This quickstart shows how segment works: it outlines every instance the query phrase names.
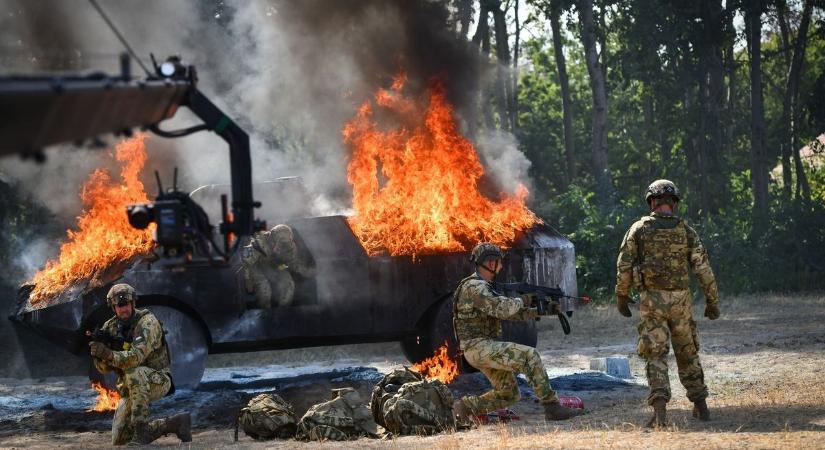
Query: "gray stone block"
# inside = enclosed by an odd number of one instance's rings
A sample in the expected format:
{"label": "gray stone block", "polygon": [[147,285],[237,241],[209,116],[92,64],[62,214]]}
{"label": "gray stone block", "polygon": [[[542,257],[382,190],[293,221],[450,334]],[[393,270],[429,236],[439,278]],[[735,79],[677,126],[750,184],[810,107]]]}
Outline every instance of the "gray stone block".
{"label": "gray stone block", "polygon": [[590,369],[604,372],[614,377],[626,379],[632,378],[630,370],[628,357],[616,355],[616,356],[590,359]]}

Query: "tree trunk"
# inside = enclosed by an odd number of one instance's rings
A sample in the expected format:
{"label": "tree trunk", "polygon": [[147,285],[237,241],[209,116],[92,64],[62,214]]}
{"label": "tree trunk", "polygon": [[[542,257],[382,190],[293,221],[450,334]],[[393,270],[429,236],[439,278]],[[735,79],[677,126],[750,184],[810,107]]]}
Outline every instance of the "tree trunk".
{"label": "tree trunk", "polygon": [[790,47],[789,28],[787,20],[787,6],[785,0],[775,0],[782,44],[785,49],[783,54],[788,72],[785,93],[783,97],[783,102],[782,115],[780,129],[780,145],[783,186],[782,187],[783,196],[786,200],[791,198],[792,181],[791,168],[792,136],[790,131],[791,127],[791,88],[790,90],[792,65]]}
{"label": "tree trunk", "polygon": [[[489,11],[485,2],[481,2],[480,9],[478,26],[472,40],[473,44],[480,47],[481,51],[484,55],[489,55],[491,47],[490,43],[489,22]],[[481,91],[480,95],[481,97],[480,102],[484,124],[487,129],[495,129],[495,123],[491,108],[491,95],[490,88],[486,86]]]}
{"label": "tree trunk", "polygon": [[[726,119],[724,122],[726,127],[725,145],[725,149],[729,154],[733,152],[734,147],[735,133],[736,101],[737,95],[736,91],[737,83],[736,73],[737,69],[735,48],[735,40],[730,42],[726,50],[726,63],[728,82]],[[726,14],[726,29],[728,33],[735,32],[733,21],[736,10],[734,6],[728,4],[728,10]]]}
{"label": "tree trunk", "polygon": [[512,89],[511,122],[513,129],[513,133],[517,133],[519,126],[518,114],[519,106],[519,69],[518,65],[520,53],[520,39],[521,25],[519,19],[519,12],[520,0],[515,0],[514,8],[515,26],[515,37],[512,67]]}
{"label": "tree trunk", "polygon": [[551,0],[548,13],[551,26],[556,65],[559,77],[560,87],[562,96],[563,118],[563,128],[565,152],[565,157],[567,168],[567,174],[564,189],[566,190],[568,184],[574,181],[576,177],[576,169],[574,149],[573,125],[572,102],[561,33],[560,22],[561,5],[559,0]]}
{"label": "tree trunk", "polygon": [[810,188],[807,181],[807,177],[799,154],[800,146],[798,139],[798,125],[801,118],[801,109],[799,105],[799,83],[804,63],[807,44],[807,36],[814,0],[805,0],[801,19],[788,78],[786,97],[789,104],[789,132],[790,138],[786,142],[793,154],[796,177],[796,197],[810,199]]}
{"label": "tree trunk", "polygon": [[723,144],[722,121],[722,113],[724,106],[724,78],[722,60],[722,51],[724,32],[723,8],[720,0],[704,0],[701,9],[701,16],[704,27],[702,51],[703,55],[704,70],[702,80],[704,94],[703,124],[705,141],[703,145],[702,157],[708,180],[705,184],[702,196],[704,200],[702,207],[704,212],[708,214],[715,214],[718,210],[719,205],[717,199],[724,197],[724,184],[721,179],[721,165],[720,150]]}
{"label": "tree trunk", "polygon": [[768,185],[766,165],[765,138],[765,126],[762,91],[761,50],[761,34],[762,26],[761,22],[762,4],[761,0],[750,0],[745,9],[745,21],[748,26],[748,43],[750,62],[751,106],[751,176],[754,205],[754,213],[757,224],[764,225],[764,220],[767,216],[768,200]]}
{"label": "tree trunk", "polygon": [[514,130],[510,121],[510,112],[512,104],[512,88],[509,69],[510,62],[510,57],[508,37],[505,12],[500,9],[500,1],[498,6],[492,8],[492,13],[494,21],[496,52],[498,61],[497,70],[497,95],[498,99],[497,104],[501,129],[509,131]]}
{"label": "tree trunk", "polygon": [[592,150],[592,160],[594,176],[596,180],[596,191],[601,208],[612,206],[612,182],[608,162],[607,133],[607,103],[605,82],[598,58],[596,47],[596,40],[593,15],[593,0],[581,0],[578,6],[582,31],[581,31],[593,99],[593,117],[591,146]]}

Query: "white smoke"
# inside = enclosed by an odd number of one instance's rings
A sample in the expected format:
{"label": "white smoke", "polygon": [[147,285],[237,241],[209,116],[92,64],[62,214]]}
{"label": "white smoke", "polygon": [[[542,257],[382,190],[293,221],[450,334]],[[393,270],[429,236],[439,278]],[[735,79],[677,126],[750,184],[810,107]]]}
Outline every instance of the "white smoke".
{"label": "white smoke", "polygon": [[[350,189],[346,179],[346,153],[340,132],[361,102],[402,68],[421,72],[409,82],[413,86],[449,66],[449,85],[457,112],[474,100],[483,74],[482,64],[475,64],[476,54],[458,42],[451,44],[435,31],[440,25],[429,18],[434,2],[388,2],[377,0],[343,2],[312,0],[300,1],[201,2],[194,0],[113,0],[100,3],[138,54],[145,58],[151,52],[160,59],[173,54],[198,67],[200,89],[250,134],[254,183],[286,176],[301,176],[311,195],[315,215],[348,211]],[[28,72],[47,69],[97,70],[118,73],[117,55],[124,48],[88,2],[76,0],[29,1],[25,0],[0,0],[0,44],[4,71]],[[0,169],[69,226],[80,211],[79,188],[93,170],[106,164],[106,151],[81,149],[66,151],[49,151],[47,163],[39,165],[10,158],[0,160]],[[170,187],[173,166],[180,167],[178,186],[187,191],[206,184],[230,183],[228,146],[214,134],[204,132],[173,141],[152,136],[146,143],[149,154],[144,180],[149,195],[156,193],[153,171],[158,169],[166,187]],[[515,137],[506,133],[480,132],[476,144],[493,179],[507,192],[513,192],[519,182],[527,185],[529,162],[517,148]],[[175,129],[196,123],[192,115],[183,110],[162,128]],[[135,76],[141,76],[139,65],[132,63]]]}
{"label": "white smoke", "polygon": [[486,173],[491,176],[497,185],[503,189],[505,193],[514,194],[519,185],[523,185],[531,191],[533,187],[528,174],[531,163],[524,154],[518,148],[518,141],[512,133],[500,130],[490,130],[484,129],[479,131],[476,140],[476,148],[485,164]]}

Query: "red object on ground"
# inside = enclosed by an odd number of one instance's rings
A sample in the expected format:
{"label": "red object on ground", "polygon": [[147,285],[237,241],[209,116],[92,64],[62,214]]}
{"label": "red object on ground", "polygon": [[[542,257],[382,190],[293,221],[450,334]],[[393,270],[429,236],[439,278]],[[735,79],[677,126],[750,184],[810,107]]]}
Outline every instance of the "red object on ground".
{"label": "red object on ground", "polygon": [[558,396],[559,401],[561,404],[563,406],[574,409],[584,409],[584,405],[582,399],[576,396]]}

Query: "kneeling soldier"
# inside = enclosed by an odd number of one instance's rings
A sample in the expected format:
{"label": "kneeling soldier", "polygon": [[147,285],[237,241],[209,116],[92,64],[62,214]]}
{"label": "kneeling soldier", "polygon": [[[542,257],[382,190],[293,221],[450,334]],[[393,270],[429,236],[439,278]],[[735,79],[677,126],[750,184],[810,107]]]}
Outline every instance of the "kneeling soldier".
{"label": "kneeling soldier", "polygon": [[147,444],[168,433],[175,433],[182,442],[191,442],[191,419],[189,413],[183,413],[167,418],[149,421],[149,403],[165,396],[173,387],[170,371],[170,356],[161,323],[149,310],[135,310],[136,291],[129,284],[117,284],[112,287],[107,295],[107,302],[116,315],[104,323],[102,330],[111,336],[117,336],[130,344],[123,349],[110,349],[103,343],[94,341],[89,344],[92,358],[97,369],[104,374],[114,370],[117,375],[117,385],[121,398],[114,416],[112,428],[112,445],[122,445],[128,443]]}
{"label": "kneeling soldier", "polygon": [[476,272],[459,283],[454,298],[454,327],[460,348],[469,364],[477,368],[489,379],[494,389],[480,396],[467,396],[454,402],[453,408],[458,420],[466,423],[472,415],[481,415],[513,404],[519,400],[520,394],[516,377],[519,372],[524,374],[544,408],[546,420],[563,420],[582,414],[584,411],[567,408],[561,405],[550,385],[549,379],[536,348],[511,342],[501,342],[502,332],[501,320],[533,320],[539,316],[535,308],[530,308],[530,297],[510,298],[496,293],[491,284],[495,276],[503,267],[503,254],[497,245],[482,243],[473,248],[471,260],[476,264]]}

